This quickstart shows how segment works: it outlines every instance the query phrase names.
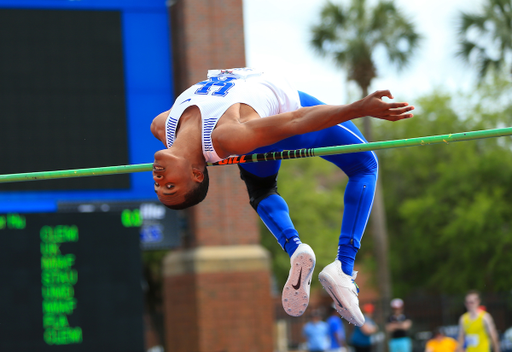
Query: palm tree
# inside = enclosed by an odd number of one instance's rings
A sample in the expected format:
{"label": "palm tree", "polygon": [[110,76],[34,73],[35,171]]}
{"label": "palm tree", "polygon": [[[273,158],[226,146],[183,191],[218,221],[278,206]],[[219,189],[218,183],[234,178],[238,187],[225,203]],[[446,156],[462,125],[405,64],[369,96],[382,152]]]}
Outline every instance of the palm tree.
{"label": "palm tree", "polygon": [[462,12],[460,14],[458,26],[458,34],[460,47],[458,53],[461,58],[467,62],[473,63],[477,67],[480,83],[491,69],[499,70],[509,63],[512,55],[512,0],[487,0],[480,14],[474,14]]}
{"label": "palm tree", "polygon": [[[419,43],[420,37],[413,25],[395,6],[392,1],[381,1],[372,8],[368,7],[365,0],[353,0],[347,8],[328,1],[322,9],[319,24],[313,26],[311,45],[322,55],[332,57],[337,65],[347,70],[349,80],[355,81],[361,90],[362,97],[366,96],[372,81],[377,75],[377,70],[374,58],[377,50],[382,50],[392,64],[396,64],[399,69],[405,67]],[[391,281],[387,256],[388,250],[386,225],[383,201],[379,178],[377,186],[371,220],[376,252],[379,288],[383,299],[389,300],[391,296]],[[364,121],[364,134],[368,140],[372,141],[371,120],[365,116]]]}

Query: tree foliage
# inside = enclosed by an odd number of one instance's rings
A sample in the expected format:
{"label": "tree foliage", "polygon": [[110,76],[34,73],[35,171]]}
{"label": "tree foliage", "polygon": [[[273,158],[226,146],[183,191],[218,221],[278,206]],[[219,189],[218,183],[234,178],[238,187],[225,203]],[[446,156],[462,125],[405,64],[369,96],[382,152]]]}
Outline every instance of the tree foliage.
{"label": "tree foliage", "polygon": [[[412,148],[394,149],[380,152],[390,241],[390,254],[395,294],[407,294],[417,290],[439,293],[462,293],[471,288],[492,292],[509,290],[512,285],[512,271],[510,264],[512,257],[512,142],[509,136],[466,142]],[[464,118],[453,106],[452,100],[448,95],[434,94],[418,99],[416,105],[419,111],[413,119],[395,124],[380,124],[376,131],[382,140],[396,139],[493,128],[501,126],[512,126],[512,105],[505,106],[493,104],[500,95],[487,86],[488,91],[482,90],[480,103],[475,103],[472,96],[460,100],[469,116]]]}
{"label": "tree foliage", "polygon": [[[377,77],[376,56],[386,57],[391,64],[395,64],[399,70],[406,66],[419,44],[421,37],[416,31],[413,22],[409,20],[391,0],[379,0],[376,4],[368,5],[367,0],[352,0],[348,6],[338,5],[330,1],[325,4],[321,11],[319,23],[312,27],[312,34],[311,45],[321,54],[332,58],[337,65],[346,70],[348,79],[354,81],[360,87],[362,97],[366,96],[372,80]],[[387,243],[387,232],[382,193],[380,183],[378,181],[374,201],[374,215],[371,220],[375,242],[382,244],[375,248],[380,280],[378,287],[383,297],[390,298],[391,292],[391,286],[387,253],[387,249],[384,244]],[[363,131],[367,140],[372,141],[373,137],[370,117],[365,117]]]}
{"label": "tree foliage", "polygon": [[[395,295],[405,295],[420,291],[426,293],[462,294],[469,289],[478,289],[485,292],[507,292],[512,286],[512,172],[512,136],[430,146],[379,150],[379,156],[386,203],[390,245],[390,255]],[[333,165],[319,158],[283,161],[279,179],[279,191],[288,202],[292,218],[303,240],[314,248],[318,262],[315,275],[335,258],[343,208],[343,195],[347,180],[346,176]],[[481,87],[478,92],[470,96],[453,98],[446,94],[434,93],[415,100],[416,115],[413,119],[392,123],[385,121],[379,122],[375,130],[379,141],[512,126],[512,96],[510,83],[498,80],[489,85]],[[263,235],[263,243],[272,252],[274,269],[279,286],[283,285],[289,271],[289,258],[266,228]],[[366,230],[356,262],[367,270],[376,269],[372,252],[373,240]]]}
{"label": "tree foliage", "polygon": [[486,0],[481,10],[477,13],[460,12],[458,27],[459,47],[458,55],[477,68],[480,81],[492,70],[505,70],[506,65],[509,65],[508,72],[510,75],[512,50],[512,0]]}

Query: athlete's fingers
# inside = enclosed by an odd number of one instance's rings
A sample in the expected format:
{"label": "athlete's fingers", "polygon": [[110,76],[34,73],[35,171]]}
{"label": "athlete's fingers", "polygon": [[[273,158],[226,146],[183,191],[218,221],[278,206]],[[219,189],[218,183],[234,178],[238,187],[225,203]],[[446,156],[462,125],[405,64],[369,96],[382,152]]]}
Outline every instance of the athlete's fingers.
{"label": "athlete's fingers", "polygon": [[389,117],[393,120],[391,121],[396,121],[404,119],[412,118],[415,115],[411,114],[403,114],[399,115],[391,116]]}
{"label": "athlete's fingers", "polygon": [[407,118],[414,116],[411,114],[406,114],[409,112],[413,110],[414,110],[414,106],[404,106],[406,107],[391,109],[387,109],[380,114],[379,114],[374,117],[380,118],[387,119],[404,116],[406,115],[408,116]]}
{"label": "athlete's fingers", "polygon": [[407,113],[413,109],[407,109],[403,108],[405,109],[399,109],[403,111],[398,112],[397,110],[391,111],[387,114],[380,117],[382,119],[384,119],[390,121],[396,121],[404,119],[411,118],[414,116],[412,113]]}
{"label": "athlete's fingers", "polygon": [[398,108],[409,106],[410,105],[406,102],[402,102],[398,103],[388,103],[386,104],[390,107],[389,108],[393,109]]}
{"label": "athlete's fingers", "polygon": [[390,111],[390,113],[397,115],[405,113],[409,111],[411,111],[415,109],[414,106],[406,106],[404,107],[396,108],[388,110]]}
{"label": "athlete's fingers", "polygon": [[406,114],[408,115],[393,116],[383,117],[382,119],[392,122],[394,122],[406,119],[412,118],[414,116],[411,114]]}
{"label": "athlete's fingers", "polygon": [[390,91],[388,90],[379,90],[373,93],[373,94],[379,98],[381,98],[385,96],[391,99],[393,99],[393,97]]}

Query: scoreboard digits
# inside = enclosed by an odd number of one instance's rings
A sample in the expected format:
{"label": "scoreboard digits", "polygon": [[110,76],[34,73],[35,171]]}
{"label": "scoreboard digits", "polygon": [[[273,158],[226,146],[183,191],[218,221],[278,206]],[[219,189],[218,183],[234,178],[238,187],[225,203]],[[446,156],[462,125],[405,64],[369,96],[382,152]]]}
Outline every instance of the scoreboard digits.
{"label": "scoreboard digits", "polygon": [[81,327],[69,327],[68,316],[72,314],[77,305],[77,301],[74,295],[74,286],[78,280],[78,273],[74,266],[76,257],[73,253],[66,254],[61,252],[60,246],[67,242],[78,242],[79,236],[78,226],[74,225],[63,225],[51,226],[45,225],[40,229],[41,247],[41,280],[42,284],[44,341],[49,345],[61,345],[82,343],[82,331]]}
{"label": "scoreboard digits", "polygon": [[142,276],[140,226],[126,226],[126,219],[119,210],[109,212],[75,213],[0,214],[0,347],[0,351],[58,351],[65,347],[65,351],[144,351],[143,330],[143,296],[141,284]]}

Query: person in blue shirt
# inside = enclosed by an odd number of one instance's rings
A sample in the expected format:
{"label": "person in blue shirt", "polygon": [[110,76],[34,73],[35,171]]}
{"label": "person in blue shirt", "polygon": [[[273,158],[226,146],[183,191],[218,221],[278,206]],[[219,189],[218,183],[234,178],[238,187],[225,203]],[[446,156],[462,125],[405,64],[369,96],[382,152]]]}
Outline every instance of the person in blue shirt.
{"label": "person in blue shirt", "polygon": [[302,333],[305,338],[307,342],[307,347],[309,352],[326,352],[330,345],[329,327],[328,323],[322,321],[321,313],[317,310],[312,312],[310,321],[304,325]]}
{"label": "person in blue shirt", "polygon": [[327,318],[327,323],[329,326],[330,341],[330,345],[329,352],[342,352],[344,349],[346,344],[345,339],[345,331],[342,320],[336,310],[334,304],[330,309],[330,315],[328,319]]}
{"label": "person in blue shirt", "polygon": [[376,323],[372,320],[374,309],[374,305],[370,303],[367,303],[362,306],[365,319],[365,323],[360,327],[356,326],[353,331],[351,338],[351,344],[354,348],[356,352],[371,352],[372,345],[371,336],[378,331],[378,327]]}

